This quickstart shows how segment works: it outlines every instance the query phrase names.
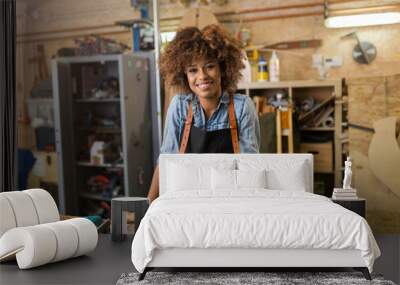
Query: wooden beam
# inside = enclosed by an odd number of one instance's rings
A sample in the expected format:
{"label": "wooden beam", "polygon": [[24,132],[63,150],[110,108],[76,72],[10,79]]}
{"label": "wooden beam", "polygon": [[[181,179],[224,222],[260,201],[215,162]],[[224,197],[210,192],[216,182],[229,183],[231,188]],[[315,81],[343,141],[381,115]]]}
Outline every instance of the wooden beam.
{"label": "wooden beam", "polygon": [[[257,8],[251,9],[245,9],[234,11],[218,12],[214,13],[217,17],[221,17],[233,15],[238,15],[256,13],[269,12],[286,10],[295,9],[301,9],[315,7],[323,7],[323,1],[317,2],[312,2],[300,4],[288,5],[277,6]],[[78,27],[70,28],[58,29],[43,31],[28,33],[18,34],[17,37],[34,37],[43,35],[64,33],[77,32],[92,30],[104,29],[116,27],[115,22],[110,24],[96,25]],[[174,17],[166,17],[160,19],[161,22],[174,21],[178,21],[182,19],[182,16],[178,16]],[[285,18],[285,16],[279,16],[274,17],[260,17],[261,20],[282,18]],[[296,17],[292,15],[288,15],[289,18]],[[309,13],[304,13],[305,16],[309,16]],[[298,15],[300,16],[303,14],[299,13]],[[225,20],[228,22],[230,20]]]}
{"label": "wooden beam", "polygon": [[88,26],[84,26],[73,28],[59,29],[36,32],[18,34],[17,37],[28,37],[39,36],[49,34],[61,33],[74,32],[78,32],[84,30],[91,30],[102,29],[111,28],[115,27],[115,24],[108,24],[104,25],[98,25]]}
{"label": "wooden beam", "polygon": [[[321,7],[322,9],[325,1],[321,1],[289,5],[281,5],[269,7],[265,7],[249,9],[245,9],[234,11],[235,10],[213,13],[218,17],[222,17],[234,15],[250,14],[268,12],[296,9],[304,9],[316,7]],[[66,33],[87,31],[88,30],[93,30],[106,29],[116,27],[115,23],[109,23],[111,24],[96,25],[77,27],[72,28],[58,29],[27,33],[18,34],[16,38],[27,37],[35,37],[44,35]],[[322,15],[322,13],[314,12],[310,12],[308,13],[304,13],[292,14],[276,16],[252,17],[252,19],[244,19],[245,22],[261,21],[263,20],[280,19],[296,17]],[[330,0],[327,4],[338,4],[356,2],[364,2],[359,0]],[[175,16],[173,17],[160,18],[160,22],[179,21],[183,16]],[[225,19],[220,22],[235,22],[237,20]],[[43,39],[36,39],[33,41],[43,41]],[[173,26],[171,23],[165,26]],[[385,5],[388,6],[399,6],[397,5]],[[116,32],[108,32],[113,34]],[[359,8],[362,9],[369,9],[367,8]],[[122,33],[121,31],[116,33]],[[100,32],[99,34],[104,34]]]}
{"label": "wooden beam", "polygon": [[253,13],[268,12],[282,10],[299,9],[303,8],[318,7],[323,7],[323,2],[319,2],[315,3],[316,2],[312,2],[310,3],[287,5],[277,6],[258,8],[248,9],[244,9],[236,11],[221,12],[213,13],[217,16],[222,16],[234,14],[242,14]]}
{"label": "wooden beam", "polygon": [[378,13],[379,12],[400,11],[400,5],[378,5],[376,6],[372,6],[360,8],[339,9],[329,9],[328,12],[329,16],[338,15],[344,15],[361,14],[374,12]]}
{"label": "wooden beam", "polygon": [[[88,33],[81,33],[73,35],[66,36],[62,35],[59,35],[48,37],[29,39],[17,40],[17,44],[45,42],[69,39],[73,39],[86,36],[90,36],[94,33],[90,32]],[[121,31],[113,31],[101,32],[97,32],[96,35],[101,35],[105,36],[121,34],[131,33],[130,29],[125,31],[123,30]]]}
{"label": "wooden beam", "polygon": [[323,16],[323,12],[311,12],[309,13],[303,13],[291,14],[272,16],[252,17],[253,18],[244,19],[238,20],[240,19],[234,19],[220,20],[220,22],[240,22],[238,21],[246,22],[250,22],[261,21],[279,19],[283,19],[299,17],[318,16]]}

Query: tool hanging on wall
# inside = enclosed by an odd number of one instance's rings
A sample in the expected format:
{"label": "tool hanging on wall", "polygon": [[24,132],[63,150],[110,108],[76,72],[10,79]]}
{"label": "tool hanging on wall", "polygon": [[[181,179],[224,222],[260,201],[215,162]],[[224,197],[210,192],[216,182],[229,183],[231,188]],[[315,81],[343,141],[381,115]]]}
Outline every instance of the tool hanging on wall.
{"label": "tool hanging on wall", "polygon": [[322,44],[322,40],[316,39],[314,40],[307,40],[291,41],[281,42],[273,44],[267,45],[265,45],[261,48],[268,49],[292,49],[311,48],[316,48],[321,46]]}
{"label": "tool hanging on wall", "polygon": [[[297,56],[304,57],[306,56],[303,53],[295,51],[291,51],[292,49],[315,48],[319,48],[322,44],[322,40],[317,39],[313,40],[309,40],[289,41],[281,42],[273,44],[256,44],[258,45],[252,44],[249,40],[249,44],[245,46],[245,50],[248,57],[250,61],[254,62],[258,61],[258,57],[260,52],[275,52],[279,51],[279,53],[286,53]],[[238,32],[250,33],[247,29],[243,29]],[[250,35],[246,35],[247,37],[251,37]]]}
{"label": "tool hanging on wall", "polygon": [[353,32],[341,37],[341,39],[345,39],[354,38],[357,40],[357,44],[354,47],[352,52],[352,56],[355,61],[361,64],[370,64],[375,58],[377,54],[377,52],[376,48],[372,43],[363,41],[363,42],[360,41],[358,36],[356,32]]}

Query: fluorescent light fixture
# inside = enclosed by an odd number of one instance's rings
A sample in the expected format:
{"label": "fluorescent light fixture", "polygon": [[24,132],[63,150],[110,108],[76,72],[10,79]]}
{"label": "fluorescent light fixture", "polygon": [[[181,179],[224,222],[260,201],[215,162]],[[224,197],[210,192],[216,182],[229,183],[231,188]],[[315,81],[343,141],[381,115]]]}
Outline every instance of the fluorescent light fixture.
{"label": "fluorescent light fixture", "polygon": [[355,15],[333,16],[328,16],[325,20],[325,26],[328,28],[341,28],[361,26],[368,26],[390,24],[395,24],[400,23],[400,12],[387,12],[383,13],[379,13],[361,14]]}
{"label": "fluorescent light fixture", "polygon": [[161,39],[162,43],[167,43],[173,40],[176,34],[176,32],[161,32]]}

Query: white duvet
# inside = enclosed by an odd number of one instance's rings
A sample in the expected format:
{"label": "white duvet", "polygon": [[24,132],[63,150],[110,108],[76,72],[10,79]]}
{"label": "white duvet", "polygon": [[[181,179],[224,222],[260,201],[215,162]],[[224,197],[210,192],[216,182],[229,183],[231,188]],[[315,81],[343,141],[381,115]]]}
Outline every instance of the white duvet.
{"label": "white duvet", "polygon": [[380,251],[365,219],[358,215],[332,202],[326,197],[305,192],[250,189],[230,192],[218,192],[218,197],[213,193],[199,193],[195,191],[172,192],[163,195],[154,201],[143,219],[134,238],[132,246],[132,261],[136,269],[141,273],[152,258],[155,249],[176,248],[271,248],[278,249],[282,248],[321,249],[359,249],[367,267],[372,272],[374,260],[380,256]]}

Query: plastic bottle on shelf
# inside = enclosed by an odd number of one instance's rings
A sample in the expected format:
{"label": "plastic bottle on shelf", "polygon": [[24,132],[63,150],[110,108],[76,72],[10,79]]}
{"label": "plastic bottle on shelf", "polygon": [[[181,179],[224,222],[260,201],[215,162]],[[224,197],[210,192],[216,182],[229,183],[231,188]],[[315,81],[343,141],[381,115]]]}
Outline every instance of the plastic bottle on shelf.
{"label": "plastic bottle on shelf", "polygon": [[242,76],[239,82],[239,84],[246,83],[251,83],[252,81],[252,72],[250,63],[245,52],[243,52],[243,63],[245,67],[245,68],[241,70],[241,74]]}
{"label": "plastic bottle on shelf", "polygon": [[261,56],[258,63],[258,81],[267,81],[268,79],[268,72],[267,63],[264,58],[265,57]]}
{"label": "plastic bottle on shelf", "polygon": [[269,77],[271,82],[276,82],[280,81],[280,74],[279,59],[277,55],[275,50],[274,50],[270,59],[269,64]]}

